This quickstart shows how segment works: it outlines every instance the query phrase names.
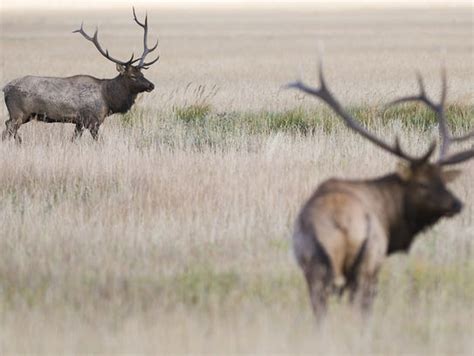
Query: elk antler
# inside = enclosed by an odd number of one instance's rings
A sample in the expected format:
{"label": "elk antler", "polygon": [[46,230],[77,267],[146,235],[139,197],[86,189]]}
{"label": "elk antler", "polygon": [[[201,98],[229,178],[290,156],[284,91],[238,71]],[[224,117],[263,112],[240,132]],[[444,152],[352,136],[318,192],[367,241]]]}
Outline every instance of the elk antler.
{"label": "elk antler", "polygon": [[106,48],[104,51],[100,45],[98,39],[98,28],[96,28],[96,29],[93,36],[92,37],[88,35],[87,34],[83,29],[83,23],[81,23],[81,25],[80,29],[73,31],[73,33],[79,33],[87,40],[93,43],[99,52],[105,57],[111,61],[117,64],[124,65],[124,66],[129,65],[133,62],[134,55],[133,52],[131,58],[127,61],[126,62],[115,59],[110,56],[108,51]]}
{"label": "elk antler", "polygon": [[441,142],[440,147],[440,153],[438,161],[438,164],[445,165],[460,163],[474,157],[474,149],[460,152],[447,156],[449,148],[452,143],[461,142],[473,137],[474,137],[474,130],[462,136],[456,137],[452,136],[448,127],[445,112],[445,105],[447,93],[447,81],[445,68],[442,69],[442,85],[440,101],[436,103],[427,97],[423,79],[420,73],[417,71],[417,76],[420,94],[400,98],[391,102],[386,107],[406,102],[420,101],[434,111],[437,117],[439,129],[439,134]]}
{"label": "elk antler", "polygon": [[144,29],[144,36],[143,40],[144,50],[140,58],[134,61],[139,61],[137,68],[149,69],[148,68],[148,67],[158,61],[159,57],[159,56],[153,60],[149,62],[145,63],[144,61],[146,56],[157,48],[158,44],[158,39],[155,45],[151,48],[148,48],[147,43],[148,29],[148,25],[147,14],[146,14],[144,23],[140,22],[137,17],[136,14],[134,6],[133,8],[132,6],[134,19],[137,24]]}
{"label": "elk antler", "polygon": [[379,147],[407,161],[415,163],[427,160],[432,153],[435,147],[433,142],[428,151],[420,157],[413,157],[403,152],[400,146],[398,137],[396,137],[394,145],[390,145],[369,132],[343,108],[327,87],[323,73],[322,66],[322,62],[320,59],[319,72],[320,88],[311,88],[299,80],[295,82],[287,84],[285,88],[295,88],[309,94],[317,97],[324,101],[336,114],[342,118],[347,127],[353,130]]}

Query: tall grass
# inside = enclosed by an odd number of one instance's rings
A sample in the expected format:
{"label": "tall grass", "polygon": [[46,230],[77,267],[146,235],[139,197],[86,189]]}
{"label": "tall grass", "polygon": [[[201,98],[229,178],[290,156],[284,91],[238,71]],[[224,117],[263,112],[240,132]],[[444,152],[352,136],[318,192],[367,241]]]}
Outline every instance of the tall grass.
{"label": "tall grass", "polygon": [[[330,177],[368,178],[393,170],[396,160],[346,129],[333,114],[310,97],[279,89],[296,76],[300,65],[308,82],[315,82],[315,42],[326,41],[325,72],[332,91],[364,125],[389,142],[399,134],[403,147],[413,154],[423,152],[438,132],[432,114],[419,105],[398,106],[382,113],[380,103],[417,91],[414,71],[422,67],[429,96],[438,93],[440,59],[438,48],[446,48],[449,86],[448,115],[452,129],[459,134],[473,127],[472,86],[472,11],[454,8],[395,10],[324,11],[320,9],[220,10],[149,8],[150,37],[159,36],[160,61],[144,74],[157,88],[139,97],[131,113],[108,118],[100,130],[101,142],[95,143],[86,132],[78,142],[70,143],[73,125],[29,123],[20,128],[24,143],[0,142],[0,353],[76,354],[81,353],[222,353],[401,354],[473,354],[474,310],[474,162],[462,165],[463,175],[451,187],[466,204],[461,215],[445,220],[418,237],[409,255],[391,256],[383,266],[373,317],[364,324],[343,302],[333,298],[326,325],[315,328],[304,281],[291,253],[291,231],[298,210],[318,184]],[[115,66],[100,56],[90,43],[69,33],[81,23],[100,24],[101,41],[117,58],[128,58],[130,52],[141,53],[140,34],[127,9],[82,12],[44,11],[2,12],[0,38],[1,55],[0,86],[23,75],[68,76],[83,73],[106,79],[116,75]],[[7,119],[5,105],[0,105],[0,122]]]}
{"label": "tall grass", "polygon": [[[186,138],[185,141],[198,147],[205,146],[213,147],[226,145],[229,140],[238,137],[250,137],[280,133],[295,135],[311,135],[317,132],[333,134],[346,130],[340,119],[326,107],[321,106],[311,109],[298,108],[279,112],[260,111],[254,112],[219,112],[212,107],[211,101],[199,101],[181,106],[174,106],[171,112],[166,111],[160,112],[136,107],[130,112],[120,118],[120,122],[126,127],[143,128],[143,117],[150,116],[161,123],[160,132],[161,137],[168,132],[171,136],[176,130],[181,131]],[[377,106],[349,107],[348,111],[360,122],[365,126],[372,129],[376,129],[380,127],[396,127],[421,134],[433,132],[438,127],[434,113],[424,106],[417,104],[408,104],[393,109],[385,110]],[[448,124],[454,134],[466,131],[474,126],[474,106],[457,104],[447,106],[446,113]],[[166,141],[171,146],[175,146],[178,141],[167,137]],[[150,140],[144,140],[144,144]]]}
{"label": "tall grass", "polygon": [[[136,109],[127,120],[110,118],[103,127],[101,142],[95,143],[86,135],[77,143],[68,142],[73,127],[31,123],[22,128],[23,146],[8,141],[0,145],[0,312],[0,339],[2,352],[40,351],[57,352],[135,351],[154,352],[247,352],[397,353],[401,352],[458,353],[472,350],[472,316],[474,293],[472,180],[474,176],[474,164],[465,164],[463,177],[452,187],[467,204],[461,216],[446,220],[418,238],[410,255],[391,257],[384,266],[373,317],[365,327],[340,300],[332,300],[330,318],[320,331],[314,328],[303,278],[292,258],[289,238],[297,211],[318,183],[331,176],[368,177],[389,172],[395,165],[394,159],[339,125],[327,112],[258,113],[210,114],[200,121],[184,121],[175,113]],[[351,109],[371,129],[388,140],[397,133],[412,153],[423,151],[437,132],[436,126],[405,122],[407,109],[377,123],[370,120],[372,108]],[[455,131],[464,132],[473,122],[472,110],[458,108],[450,115]],[[273,126],[272,121],[280,117],[283,123],[308,119],[310,130],[302,130],[300,125]],[[459,118],[458,112],[469,113]]]}

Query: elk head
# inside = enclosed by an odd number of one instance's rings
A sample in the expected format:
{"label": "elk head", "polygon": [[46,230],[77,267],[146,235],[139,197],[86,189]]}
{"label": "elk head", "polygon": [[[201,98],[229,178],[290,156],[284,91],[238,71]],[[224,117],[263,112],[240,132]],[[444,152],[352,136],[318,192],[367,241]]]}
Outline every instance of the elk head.
{"label": "elk head", "polygon": [[128,61],[117,60],[110,55],[107,49],[104,50],[101,46],[98,40],[98,30],[97,28],[93,36],[89,36],[83,29],[83,25],[82,23],[80,29],[73,31],[73,33],[80,33],[84,38],[93,43],[99,52],[106,58],[116,64],[116,67],[120,77],[122,77],[132,93],[138,93],[146,91],[151,92],[154,88],[154,84],[145,78],[142,72],[143,69],[148,69],[153,64],[158,61],[159,57],[158,55],[153,61],[145,62],[146,56],[157,48],[158,44],[158,40],[153,47],[149,48],[147,43],[148,29],[148,20],[146,14],[144,22],[140,22],[137,17],[134,8],[132,8],[134,20],[144,30],[143,43],[144,49],[142,55],[138,58],[134,60],[134,53]]}
{"label": "elk head", "polygon": [[460,212],[462,208],[462,202],[447,189],[447,183],[451,182],[460,174],[460,170],[449,170],[445,167],[466,161],[474,157],[474,148],[448,155],[449,148],[452,143],[464,141],[474,136],[474,131],[459,137],[452,136],[448,130],[445,113],[445,105],[447,89],[445,70],[443,68],[442,79],[442,90],[440,102],[436,103],[427,97],[422,77],[418,74],[418,80],[420,91],[418,95],[403,97],[392,102],[388,106],[399,104],[405,102],[419,101],[435,112],[439,126],[440,146],[440,156],[435,162],[429,162],[436,145],[434,141],[424,154],[419,157],[412,156],[404,152],[400,146],[398,136],[393,145],[388,144],[371,133],[359,124],[340,104],[327,87],[320,62],[319,74],[320,88],[312,88],[300,81],[290,83],[285,87],[298,89],[306,93],[317,97],[326,103],[343,121],[345,125],[379,147],[401,159],[397,173],[404,188],[405,211],[408,217],[418,225],[423,226],[434,222],[444,216],[451,216]]}

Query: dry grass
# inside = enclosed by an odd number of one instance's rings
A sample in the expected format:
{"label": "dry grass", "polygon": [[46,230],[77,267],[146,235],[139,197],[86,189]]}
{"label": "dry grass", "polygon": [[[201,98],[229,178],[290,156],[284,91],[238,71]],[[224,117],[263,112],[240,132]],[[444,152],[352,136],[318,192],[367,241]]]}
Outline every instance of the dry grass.
{"label": "dry grass", "polygon": [[[418,238],[409,256],[392,256],[384,266],[374,315],[366,327],[344,305],[334,301],[327,325],[316,331],[310,312],[304,282],[292,258],[289,239],[293,221],[302,202],[321,181],[330,176],[369,177],[385,173],[395,166],[394,160],[338,125],[328,130],[324,123],[316,125],[309,118],[314,107],[288,92],[278,93],[279,85],[292,78],[295,63],[314,59],[310,43],[318,30],[336,36],[329,46],[329,81],[342,96],[356,103],[374,93],[391,96],[408,88],[408,70],[423,63],[416,55],[433,52],[435,37],[447,45],[452,97],[458,99],[461,111],[453,111],[452,119],[459,132],[473,126],[472,107],[461,105],[463,93],[472,93],[472,42],[466,40],[472,20],[465,13],[452,10],[441,13],[432,10],[406,19],[402,12],[364,13],[355,17],[348,13],[330,13],[323,24],[309,25],[323,17],[320,13],[266,16],[262,24],[262,13],[218,14],[167,14],[152,12],[162,36],[163,60],[149,76],[158,83],[158,91],[143,97],[129,117],[108,119],[102,130],[102,141],[96,145],[86,134],[78,143],[69,143],[72,126],[30,123],[20,130],[25,143],[20,147],[9,141],[0,145],[0,351],[56,353],[101,352],[319,353],[440,354],[473,353],[474,286],[474,163],[465,164],[463,175],[452,188],[467,204],[461,216],[444,221]],[[2,50],[4,61],[1,82],[29,72],[59,75],[71,74],[70,49],[82,41],[70,42],[66,34],[45,40],[45,35],[72,28],[78,14],[62,18],[40,15],[34,20],[39,33],[33,34],[31,17],[21,22],[14,16],[3,19]],[[420,153],[435,133],[433,126],[408,125],[400,119],[370,126],[385,138],[400,134],[405,145]],[[184,91],[189,81],[210,87],[216,83],[220,89],[210,100],[210,111],[182,119],[178,111],[193,103],[193,90]],[[92,72],[108,68],[85,43],[83,51],[77,64],[77,71]],[[386,26],[401,33],[383,48],[383,35],[364,36],[363,18],[375,29]],[[409,29],[389,27],[398,21],[419,28],[431,24],[429,37],[425,32],[415,35],[434,39],[423,45],[410,37]],[[349,49],[338,42],[350,43],[356,33],[340,29],[341,22],[360,30],[364,53],[354,44]],[[18,55],[23,45],[36,42],[37,60]],[[126,17],[106,19],[99,14],[84,19],[90,23],[111,21],[118,29]],[[308,131],[298,126],[271,126],[273,118],[285,122],[304,122],[314,128]],[[435,74],[439,62],[433,57],[422,69]],[[284,114],[276,109],[287,108],[302,110],[302,116]],[[127,28],[122,34],[125,41],[136,41]],[[116,44],[110,31],[103,39]],[[457,20],[460,26],[437,26]],[[270,34],[275,35],[264,44],[261,40]],[[377,20],[384,15],[389,25]],[[394,61],[377,63],[383,57]]]}
{"label": "dry grass", "polygon": [[[131,127],[109,123],[103,133],[103,142],[95,145],[87,136],[78,144],[70,144],[62,132],[52,132],[44,124],[24,129],[25,143],[21,148],[10,143],[0,146],[1,224],[0,269],[3,349],[7,351],[150,351],[289,352],[319,350],[327,352],[466,352],[472,348],[472,317],[474,292],[472,183],[474,164],[465,165],[465,173],[453,189],[468,203],[462,215],[438,225],[435,229],[420,237],[410,255],[391,258],[383,270],[380,293],[373,320],[365,332],[343,306],[337,305],[326,329],[319,333],[314,330],[303,281],[289,253],[289,237],[293,220],[301,203],[321,180],[331,176],[367,177],[383,173],[392,168],[395,162],[345,130],[338,129],[331,136],[319,130],[310,136],[282,132],[257,135],[230,134],[216,145],[197,145],[186,133],[187,126],[172,118],[151,119]],[[400,130],[407,145],[421,149],[430,135],[394,126],[380,128],[380,135],[391,135]]]}

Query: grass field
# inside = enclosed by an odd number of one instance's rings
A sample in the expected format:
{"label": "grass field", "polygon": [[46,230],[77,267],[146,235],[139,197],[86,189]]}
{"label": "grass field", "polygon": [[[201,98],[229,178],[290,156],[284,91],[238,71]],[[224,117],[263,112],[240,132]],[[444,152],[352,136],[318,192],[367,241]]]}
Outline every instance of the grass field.
{"label": "grass field", "polygon": [[[474,128],[472,17],[467,9],[412,10],[288,11],[241,10],[231,13],[222,10],[188,11],[150,10],[151,31],[160,35],[162,60],[145,74],[158,86],[153,93],[143,95],[129,115],[107,118],[97,144],[86,134],[76,143],[69,142],[73,125],[30,123],[19,129],[24,143],[0,142],[0,353],[29,352],[62,353],[96,352],[203,353],[434,354],[471,354],[474,348],[474,162],[463,165],[464,175],[451,187],[466,204],[462,213],[418,237],[409,255],[390,256],[381,271],[380,289],[372,318],[365,327],[345,304],[332,299],[328,322],[320,329],[315,328],[303,278],[291,255],[290,238],[293,222],[303,202],[321,181],[331,176],[363,178],[384,174],[394,168],[397,161],[345,129],[328,110],[294,92],[281,90],[281,85],[295,78],[301,66],[309,82],[315,77],[316,41],[324,39],[329,85],[370,129],[388,140],[398,134],[412,154],[423,151],[437,132],[432,115],[418,106],[405,106],[380,114],[381,102],[415,90],[414,69],[423,69],[430,93],[438,95],[441,48],[445,48],[449,82],[449,120],[456,133]],[[115,67],[100,58],[86,42],[68,33],[83,19],[89,25],[100,23],[104,41],[112,53],[127,56],[131,49],[140,52],[140,32],[133,27],[128,10],[117,10],[113,14],[101,13],[2,14],[0,85],[23,74],[64,75],[83,73],[111,77]],[[2,105],[2,122],[8,115]]]}

